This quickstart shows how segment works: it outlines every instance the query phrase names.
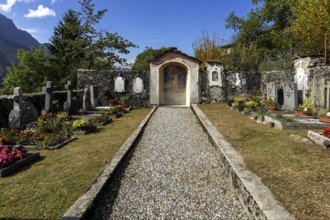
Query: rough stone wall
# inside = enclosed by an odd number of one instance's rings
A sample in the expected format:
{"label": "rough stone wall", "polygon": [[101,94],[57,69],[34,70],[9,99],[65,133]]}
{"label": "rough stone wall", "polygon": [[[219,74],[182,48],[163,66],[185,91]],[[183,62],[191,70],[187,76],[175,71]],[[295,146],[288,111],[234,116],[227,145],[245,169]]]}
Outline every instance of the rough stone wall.
{"label": "rough stone wall", "polygon": [[207,72],[202,72],[200,75],[201,103],[210,103],[221,102],[226,101],[238,96],[245,97],[250,94],[255,94],[260,93],[261,74],[256,72],[228,72],[222,73],[223,80],[222,81],[222,87],[213,86],[209,86],[208,77]]}
{"label": "rough stone wall", "polygon": [[[94,85],[98,86],[98,105],[104,106],[109,104],[106,103],[107,99],[111,96],[119,100],[122,96],[128,97],[128,103],[133,107],[145,107],[150,106],[149,97],[149,76],[149,72],[138,72],[127,70],[120,70],[116,71],[104,70],[105,71],[97,70],[78,70],[78,80],[77,89],[83,89],[89,86]],[[125,92],[115,92],[115,77],[119,76],[123,77],[125,80]],[[140,93],[135,93],[133,90],[133,85],[135,77],[140,77],[143,81],[144,90]]]}
{"label": "rough stone wall", "polygon": [[282,89],[283,87],[283,83],[286,81],[294,81],[295,70],[294,69],[290,69],[290,70],[267,71],[261,73],[261,78],[260,89],[263,95],[265,96],[267,93],[267,83],[271,82],[275,82],[276,85],[278,89]]}

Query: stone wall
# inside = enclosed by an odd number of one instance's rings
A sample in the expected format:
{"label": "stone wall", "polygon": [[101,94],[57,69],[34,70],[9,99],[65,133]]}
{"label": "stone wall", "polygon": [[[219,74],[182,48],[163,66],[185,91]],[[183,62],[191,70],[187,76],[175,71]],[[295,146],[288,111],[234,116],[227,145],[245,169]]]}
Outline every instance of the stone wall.
{"label": "stone wall", "polygon": [[261,74],[256,72],[228,72],[222,73],[222,87],[216,86],[209,86],[208,76],[206,72],[202,72],[200,75],[201,103],[208,103],[223,102],[238,96],[245,97],[250,94],[255,94],[260,93]]}
{"label": "stone wall", "polygon": [[261,73],[261,79],[260,88],[262,95],[266,96],[267,92],[267,83],[271,82],[275,82],[276,86],[278,89],[282,89],[283,87],[283,83],[286,81],[294,81],[294,77],[295,73],[294,69],[290,69],[290,70],[267,71]]}
{"label": "stone wall", "polygon": [[[107,105],[106,100],[111,96],[119,100],[124,96],[128,98],[128,103],[133,107],[145,107],[150,105],[149,98],[149,72],[139,72],[124,70],[113,71],[107,70],[102,71],[100,70],[78,70],[78,80],[77,89],[83,89],[89,86],[94,85],[98,86],[98,105],[102,106]],[[125,92],[115,92],[115,81],[116,77],[122,77],[124,80],[124,84]],[[143,91],[139,93],[134,92],[134,80],[138,77],[142,79],[143,85]]]}

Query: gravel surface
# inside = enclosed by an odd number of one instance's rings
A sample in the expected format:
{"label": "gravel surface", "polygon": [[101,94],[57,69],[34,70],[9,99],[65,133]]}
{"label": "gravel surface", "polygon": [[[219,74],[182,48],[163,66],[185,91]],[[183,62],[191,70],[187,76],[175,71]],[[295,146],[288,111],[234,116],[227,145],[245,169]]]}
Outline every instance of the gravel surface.
{"label": "gravel surface", "polygon": [[130,154],[96,205],[92,219],[157,219],[161,218],[194,219],[248,219],[235,194],[230,186],[215,152],[190,108],[182,108],[160,107],[152,117],[138,145]]}

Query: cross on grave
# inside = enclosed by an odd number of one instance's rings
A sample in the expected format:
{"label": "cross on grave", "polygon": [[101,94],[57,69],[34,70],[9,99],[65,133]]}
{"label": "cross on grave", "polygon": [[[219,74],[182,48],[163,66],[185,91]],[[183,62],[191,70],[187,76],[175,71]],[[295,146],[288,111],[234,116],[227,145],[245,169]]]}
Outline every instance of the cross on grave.
{"label": "cross on grave", "polygon": [[13,109],[17,109],[18,110],[22,109],[23,100],[22,91],[20,87],[15,87],[14,90],[14,104]]}
{"label": "cross on grave", "polygon": [[47,113],[48,112],[51,110],[53,98],[52,95],[53,97],[53,90],[52,81],[47,81],[46,83],[46,87],[42,87],[42,92],[45,93],[45,104],[44,109]]}
{"label": "cross on grave", "polygon": [[64,111],[68,113],[69,115],[71,105],[72,103],[72,93],[73,87],[71,81],[67,81],[67,85],[66,83],[65,88],[67,91],[67,101],[65,102],[64,103],[63,107]]}
{"label": "cross on grave", "polygon": [[67,89],[67,103],[68,101],[71,105],[72,99],[72,93],[73,87],[71,81],[67,81],[67,84],[65,85],[65,89]]}
{"label": "cross on grave", "polygon": [[98,86],[93,85],[91,86],[90,87],[90,95],[91,107],[93,108],[97,107],[98,103]]}

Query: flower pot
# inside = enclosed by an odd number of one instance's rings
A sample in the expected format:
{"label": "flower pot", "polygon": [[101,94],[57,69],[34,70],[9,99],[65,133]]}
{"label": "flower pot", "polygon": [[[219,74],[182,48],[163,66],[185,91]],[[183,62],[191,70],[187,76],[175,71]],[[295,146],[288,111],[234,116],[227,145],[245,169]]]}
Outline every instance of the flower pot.
{"label": "flower pot", "polygon": [[312,112],[297,111],[295,111],[295,116],[304,117],[308,116],[312,116]]}
{"label": "flower pot", "polygon": [[320,122],[323,122],[330,123],[330,117],[324,116],[320,116],[319,119]]}
{"label": "flower pot", "polygon": [[269,112],[274,112],[278,109],[276,107],[267,107]]}

